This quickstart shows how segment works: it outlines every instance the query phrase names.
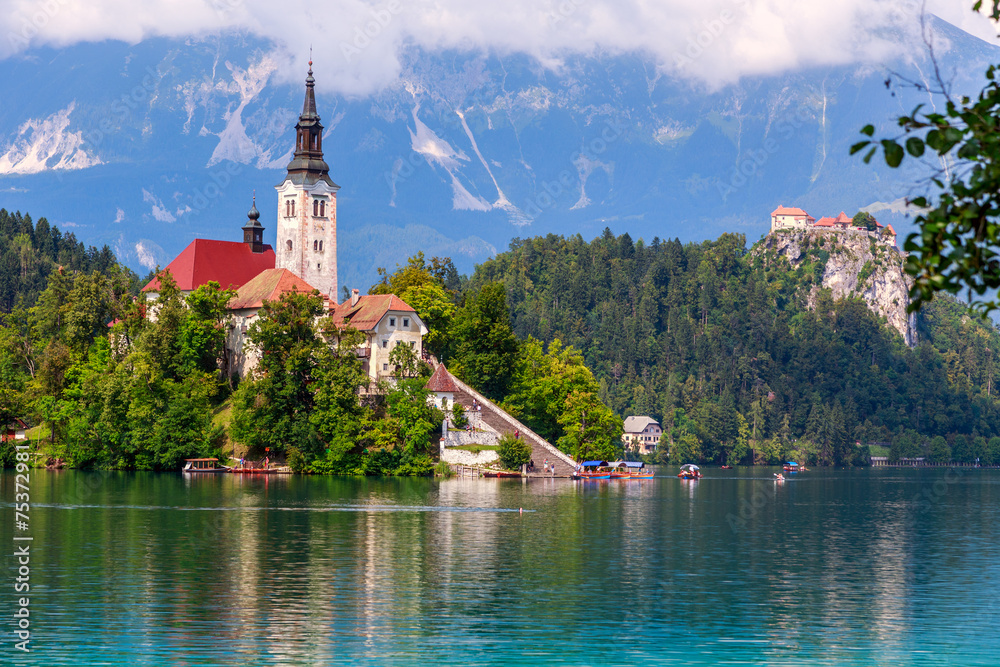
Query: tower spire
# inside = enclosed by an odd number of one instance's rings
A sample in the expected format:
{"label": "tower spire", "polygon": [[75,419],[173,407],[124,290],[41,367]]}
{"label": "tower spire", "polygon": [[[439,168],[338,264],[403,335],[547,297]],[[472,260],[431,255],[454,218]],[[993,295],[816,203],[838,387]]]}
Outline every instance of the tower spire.
{"label": "tower spire", "polygon": [[328,175],[329,167],[323,158],[322,143],[323,127],[317,112],[315,96],[315,80],[313,76],[311,53],[310,51],[309,67],[305,81],[305,95],[302,112],[296,127],[296,142],[293,158],[287,168],[289,177],[294,183],[311,185],[322,179],[332,186],[336,186]]}

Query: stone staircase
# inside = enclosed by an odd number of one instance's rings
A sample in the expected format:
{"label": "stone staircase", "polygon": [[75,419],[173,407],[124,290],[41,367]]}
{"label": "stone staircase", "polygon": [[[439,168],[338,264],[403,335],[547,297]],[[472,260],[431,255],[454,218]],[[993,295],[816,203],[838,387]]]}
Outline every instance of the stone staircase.
{"label": "stone staircase", "polygon": [[[531,476],[553,476],[551,466],[555,466],[554,477],[570,477],[575,470],[576,464],[573,459],[560,451],[554,446],[460,380],[450,376],[460,391],[454,393],[454,401],[462,405],[471,420],[478,418],[487,426],[500,434],[513,434],[517,431],[521,439],[528,443],[532,450],[532,459],[535,464],[535,473]],[[545,475],[543,464],[547,458],[550,465],[550,472]],[[473,398],[482,407],[481,411],[476,411],[473,406]]]}

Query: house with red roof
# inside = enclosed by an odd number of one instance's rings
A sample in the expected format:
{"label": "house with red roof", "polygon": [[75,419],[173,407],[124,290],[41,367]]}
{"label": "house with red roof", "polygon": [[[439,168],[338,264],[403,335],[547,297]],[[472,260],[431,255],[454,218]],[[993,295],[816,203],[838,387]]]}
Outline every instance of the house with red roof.
{"label": "house with red roof", "polygon": [[803,229],[811,226],[815,223],[815,219],[807,213],[802,208],[786,207],[779,205],[771,215],[771,233],[778,230],[795,229]]}
{"label": "house with red roof", "polygon": [[430,402],[444,411],[448,411],[452,409],[454,405],[454,396],[461,391],[443,363],[438,365],[436,369],[429,379],[424,388],[433,395],[428,397]]}
{"label": "house with red roof", "polygon": [[248,215],[248,221],[243,228],[243,242],[202,239],[195,239],[172,261],[142,289],[149,301],[158,298],[161,276],[168,271],[184,296],[211,281],[217,282],[222,289],[237,289],[265,270],[275,268],[275,254],[271,246],[262,242],[263,229],[259,221],[260,214],[256,208],[255,199]]}
{"label": "house with red roof", "polygon": [[389,355],[396,345],[409,345],[418,358],[423,357],[422,337],[428,333],[428,329],[411,306],[395,295],[361,295],[354,289],[349,300],[334,307],[330,312],[330,317],[334,325],[340,328],[352,327],[364,334],[364,341],[357,351],[363,360],[365,369],[372,381],[387,378],[395,371],[389,361]]}
{"label": "house with red roof", "polygon": [[0,430],[0,441],[20,441],[28,439],[26,434],[28,427],[27,423],[19,418],[14,418],[11,422],[5,425]]}

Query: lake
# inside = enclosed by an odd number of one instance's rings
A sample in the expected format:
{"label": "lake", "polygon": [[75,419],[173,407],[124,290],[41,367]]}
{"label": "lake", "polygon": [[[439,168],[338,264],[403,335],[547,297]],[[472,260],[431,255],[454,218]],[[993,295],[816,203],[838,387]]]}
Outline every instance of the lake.
{"label": "lake", "polygon": [[1,476],[4,511],[0,536],[6,554],[14,553],[14,535],[30,535],[30,654],[14,650],[16,557],[5,558],[3,663],[47,665],[600,664],[716,664],[835,665],[998,664],[1000,578],[1000,469],[920,469],[811,470],[776,485],[768,468],[708,469],[700,481],[680,481],[664,468],[654,480],[573,482],[569,480],[397,479],[31,471],[29,531],[14,532],[14,471]]}

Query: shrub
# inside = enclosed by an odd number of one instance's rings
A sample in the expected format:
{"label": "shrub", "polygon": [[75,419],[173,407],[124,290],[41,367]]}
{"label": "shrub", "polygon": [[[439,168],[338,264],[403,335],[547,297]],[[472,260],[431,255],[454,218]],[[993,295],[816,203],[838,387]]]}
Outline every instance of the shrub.
{"label": "shrub", "polygon": [[468,424],[468,420],[466,417],[464,407],[456,401],[453,405],[452,414],[452,423],[455,428],[462,429]]}
{"label": "shrub", "polygon": [[512,434],[506,434],[501,437],[499,444],[498,455],[501,463],[505,469],[511,470],[515,470],[526,464],[530,461],[532,451],[529,445],[519,438],[515,438]]}

